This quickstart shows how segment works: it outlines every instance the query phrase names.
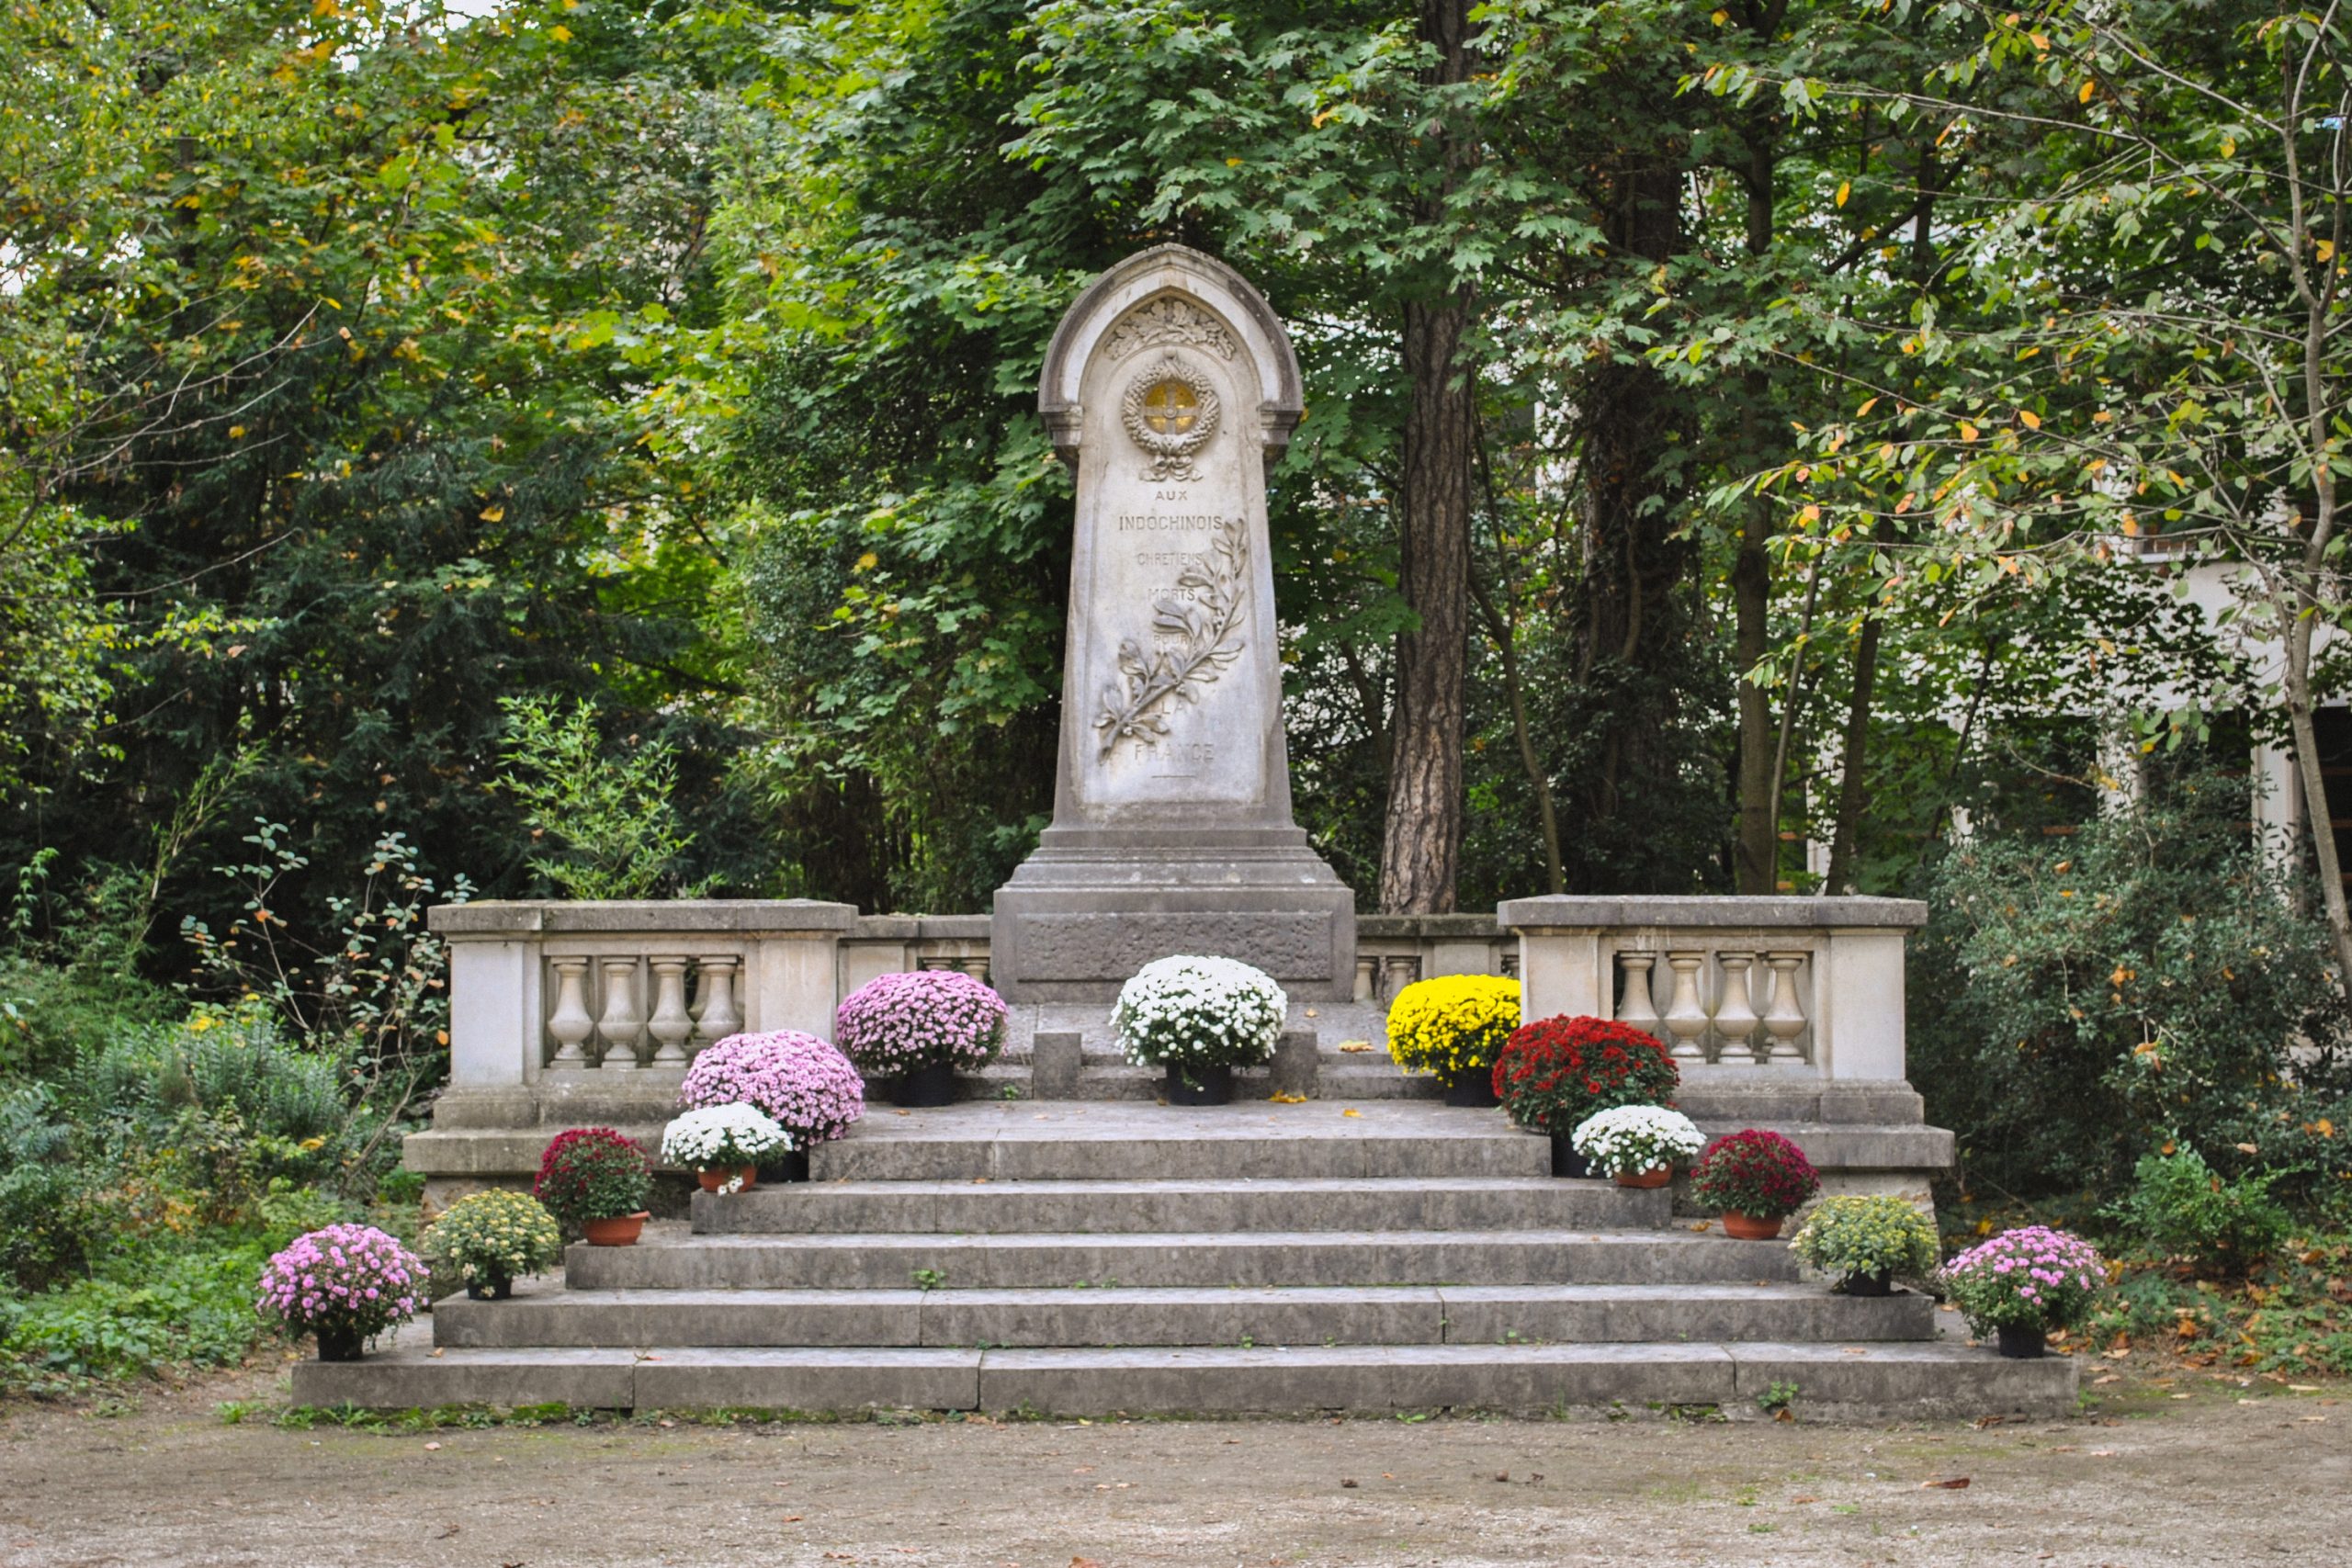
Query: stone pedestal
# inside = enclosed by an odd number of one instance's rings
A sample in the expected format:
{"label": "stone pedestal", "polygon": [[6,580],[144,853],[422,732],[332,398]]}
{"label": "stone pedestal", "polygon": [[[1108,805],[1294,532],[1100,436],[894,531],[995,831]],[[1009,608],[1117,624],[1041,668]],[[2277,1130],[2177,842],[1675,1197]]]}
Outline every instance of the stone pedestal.
{"label": "stone pedestal", "polygon": [[996,896],[991,933],[992,983],[1013,1001],[1107,1000],[1143,963],[1181,952],[1230,956],[1268,970],[1301,1000],[1346,999],[1353,991],[1354,899],[1292,821],[1263,478],[1301,414],[1299,373],[1284,328],[1254,288],[1220,262],[1174,244],[1131,256],[1093,283],[1066,314],[1046,354],[1039,405],[1058,453],[1079,471],[1055,817],[1035,852]]}

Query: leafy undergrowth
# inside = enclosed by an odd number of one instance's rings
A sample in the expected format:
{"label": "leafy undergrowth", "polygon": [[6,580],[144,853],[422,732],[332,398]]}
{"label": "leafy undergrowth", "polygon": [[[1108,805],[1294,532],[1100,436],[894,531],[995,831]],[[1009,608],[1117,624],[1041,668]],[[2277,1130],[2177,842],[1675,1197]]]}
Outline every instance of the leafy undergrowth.
{"label": "leafy undergrowth", "polygon": [[2271,1381],[2352,1377],[2352,1234],[2332,1229],[2294,1234],[2273,1254],[2238,1277],[2199,1270],[2185,1258],[2162,1257],[2112,1232],[2089,1199],[2027,1206],[1955,1199],[1939,1204],[1947,1254],[2015,1224],[2044,1224],[2090,1236],[2109,1260],[2111,1284],[2096,1303],[2090,1318],[2071,1335],[2052,1336],[2053,1343],[2141,1378],[2190,1368]]}
{"label": "leafy undergrowth", "polygon": [[2189,1269],[2173,1260],[2132,1260],[2120,1265],[2115,1283],[2079,1336],[2109,1359],[2169,1360],[2198,1368],[2233,1368],[2276,1377],[2352,1377],[2352,1235],[2291,1237],[2280,1251],[2243,1280],[2197,1278]]}
{"label": "leafy undergrowth", "polygon": [[266,1329],[254,1306],[254,1282],[265,1255],[258,1241],[127,1248],[108,1258],[95,1275],[33,1296],[0,1291],[0,1396],[77,1397],[128,1379],[238,1364],[247,1357]]}

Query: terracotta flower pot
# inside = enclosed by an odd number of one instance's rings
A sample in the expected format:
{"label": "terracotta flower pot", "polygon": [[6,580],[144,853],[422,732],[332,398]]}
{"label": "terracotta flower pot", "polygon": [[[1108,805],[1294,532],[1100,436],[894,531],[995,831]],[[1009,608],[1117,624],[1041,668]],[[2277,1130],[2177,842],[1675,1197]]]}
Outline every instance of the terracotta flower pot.
{"label": "terracotta flower pot", "polygon": [[1737,1239],[1755,1240],[1771,1240],[1779,1237],[1783,1223],[1782,1217],[1762,1218],[1727,1210],[1721,1215],[1726,1235]]}
{"label": "terracotta flower pot", "polygon": [[1619,1187],[1646,1190],[1661,1188],[1668,1185],[1672,1178],[1671,1167],[1661,1165],[1638,1173],[1620,1174],[1613,1179]]}
{"label": "terracotta flower pot", "polygon": [[587,1220],[584,1224],[585,1238],[591,1246],[616,1247],[636,1245],[650,1211],[640,1211],[631,1214]]}
{"label": "terracotta flower pot", "polygon": [[737,1169],[721,1168],[697,1169],[696,1176],[702,1190],[707,1192],[717,1192],[731,1179],[740,1179],[740,1184],[736,1189],[737,1192],[749,1191],[755,1186],[758,1173],[757,1165],[746,1165]]}

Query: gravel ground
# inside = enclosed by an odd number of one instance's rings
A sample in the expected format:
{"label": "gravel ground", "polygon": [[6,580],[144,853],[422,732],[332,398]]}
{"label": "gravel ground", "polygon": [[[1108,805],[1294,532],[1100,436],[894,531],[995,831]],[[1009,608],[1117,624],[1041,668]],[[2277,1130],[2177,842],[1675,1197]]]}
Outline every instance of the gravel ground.
{"label": "gravel ground", "polygon": [[394,1433],[273,1427],[266,1408],[232,1426],[216,1412],[222,1400],[283,1405],[284,1369],[273,1365],[91,1410],[21,1405],[0,1412],[0,1562],[14,1567],[380,1564],[517,1568],[635,1564],[917,1564],[1100,1568],[1136,1564],[1983,1563],[1989,1561],[2152,1566],[2352,1559],[2352,1389],[2294,1390],[2201,1375],[2102,1385],[2088,1414],[2057,1423],[1858,1427],[1772,1422],[1571,1424],[1465,1419],[1100,1424],[945,1422],[746,1427],[597,1425]]}

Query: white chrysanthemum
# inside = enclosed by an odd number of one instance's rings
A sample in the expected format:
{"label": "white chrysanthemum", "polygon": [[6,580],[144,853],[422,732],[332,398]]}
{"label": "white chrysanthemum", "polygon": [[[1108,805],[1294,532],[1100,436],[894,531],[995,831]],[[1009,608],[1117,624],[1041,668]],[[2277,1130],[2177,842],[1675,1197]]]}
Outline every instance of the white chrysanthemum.
{"label": "white chrysanthemum", "polygon": [[765,1157],[793,1148],[791,1136],[781,1125],[752,1105],[740,1102],[686,1111],[669,1124],[662,1137],[662,1153],[664,1163],[699,1170],[752,1165]]}
{"label": "white chrysanthemum", "polygon": [[1694,1157],[1705,1147],[1705,1138],[1684,1114],[1663,1106],[1642,1105],[1613,1108],[1595,1113],[1577,1125],[1571,1136],[1572,1146],[1603,1174],[1631,1176]]}
{"label": "white chrysanthemum", "polygon": [[1287,996],[1268,974],[1238,961],[1216,956],[1176,955],[1147,964],[1123,987],[1112,1017],[1114,1033],[1128,1061],[1146,1066],[1249,1066],[1270,1057],[1287,1016]]}

